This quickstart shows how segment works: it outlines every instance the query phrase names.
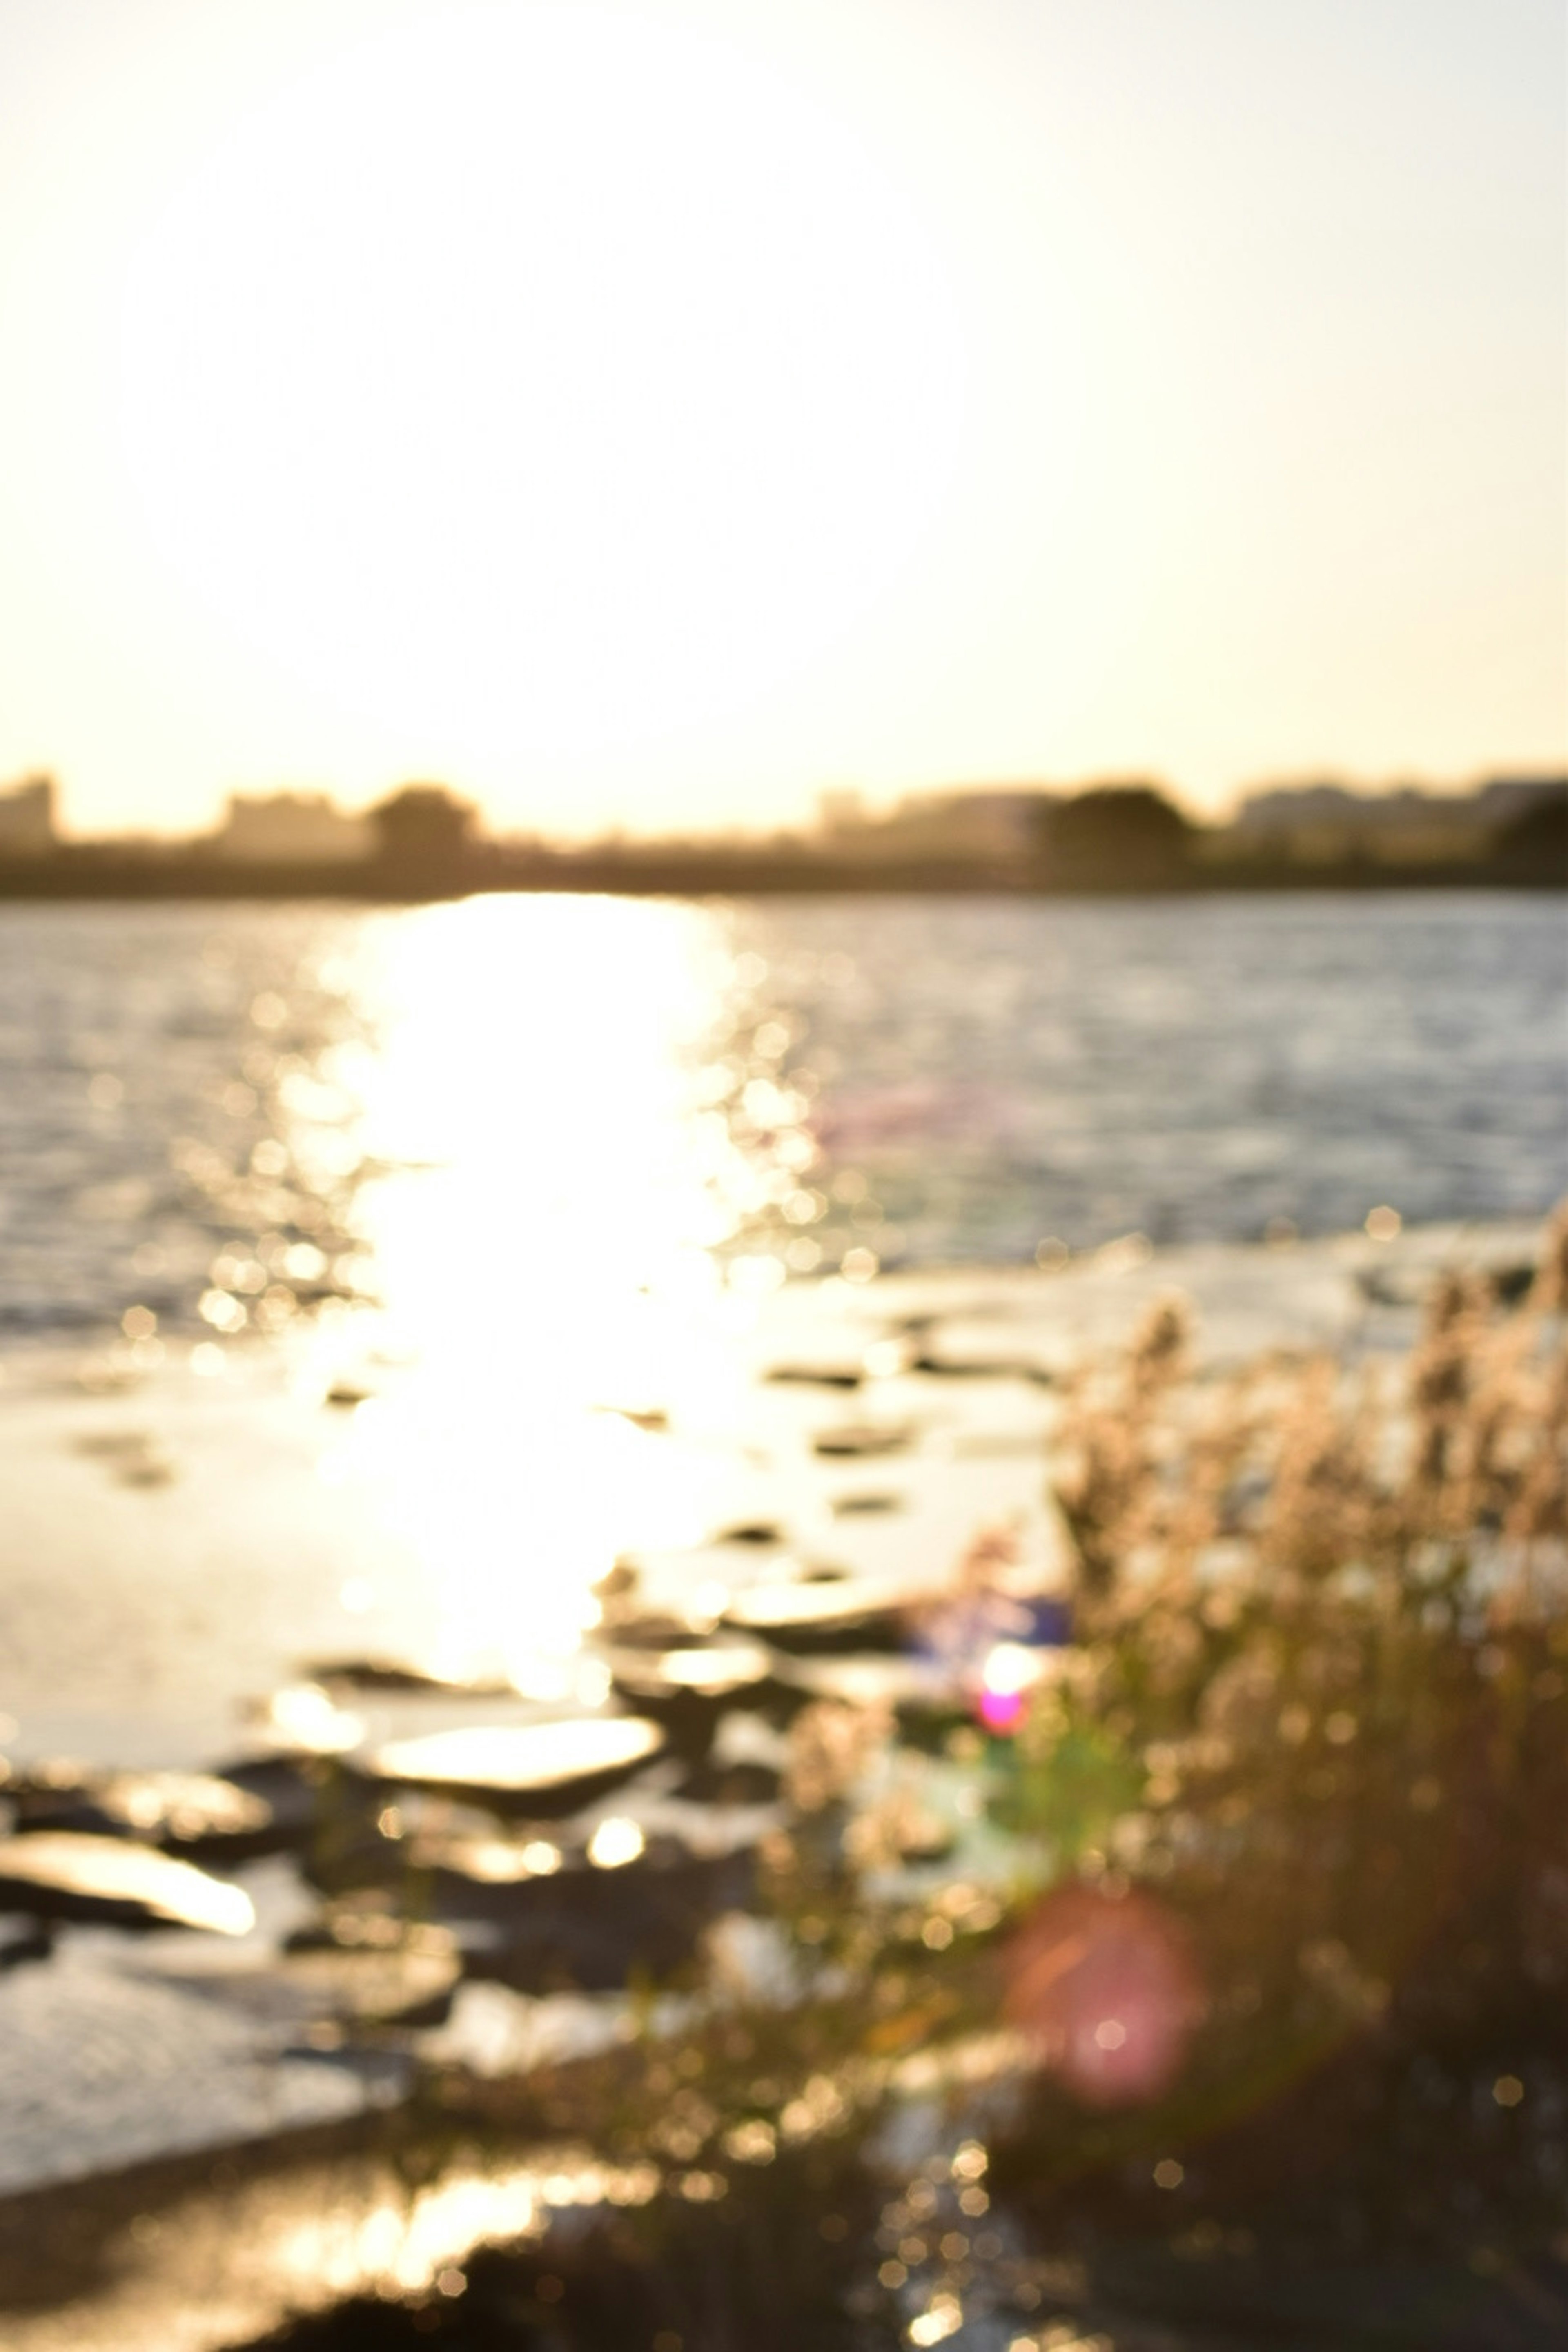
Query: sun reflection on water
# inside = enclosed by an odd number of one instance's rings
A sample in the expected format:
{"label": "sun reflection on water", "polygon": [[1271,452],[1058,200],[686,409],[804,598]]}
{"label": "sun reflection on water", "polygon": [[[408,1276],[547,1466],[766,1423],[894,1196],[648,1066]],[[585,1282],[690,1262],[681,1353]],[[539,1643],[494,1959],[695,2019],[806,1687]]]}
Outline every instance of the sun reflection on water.
{"label": "sun reflection on water", "polygon": [[[674,1384],[700,1388],[707,1357],[758,1290],[763,1249],[719,1256],[773,1192],[793,1192],[811,1149],[787,1087],[723,1062],[767,974],[757,956],[733,952],[724,912],[673,904],[534,898],[479,899],[421,909],[362,931],[336,978],[358,1035],[330,1046],[279,1105],[297,1161],[318,1156],[323,1127],[358,1156],[353,1223],[374,1311],[322,1327],[317,1357],[342,1363],[346,1336],[366,1359],[365,1396],[323,1464],[324,1475],[363,1486],[370,1507],[422,1562],[438,1604],[437,1670],[458,1675],[498,1661],[524,1685],[568,1691],[565,1664],[595,1612],[589,1588],[629,1545],[675,1548],[699,1541],[710,1519],[717,1467],[626,1416],[655,1413]],[[775,1064],[789,1040],[763,1024],[759,1052]],[[718,1085],[742,1097],[738,1118],[714,1109]]]}

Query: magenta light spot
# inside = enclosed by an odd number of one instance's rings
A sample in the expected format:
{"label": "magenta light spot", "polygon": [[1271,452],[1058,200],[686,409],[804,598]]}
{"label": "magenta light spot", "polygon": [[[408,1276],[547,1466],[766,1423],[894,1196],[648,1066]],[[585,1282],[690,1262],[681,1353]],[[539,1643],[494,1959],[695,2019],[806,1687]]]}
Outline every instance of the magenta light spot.
{"label": "magenta light spot", "polygon": [[997,1735],[1010,1735],[1016,1730],[1025,1711],[1025,1694],[1018,1691],[1003,1691],[985,1687],[980,1694],[978,1710],[981,1720],[987,1729]]}

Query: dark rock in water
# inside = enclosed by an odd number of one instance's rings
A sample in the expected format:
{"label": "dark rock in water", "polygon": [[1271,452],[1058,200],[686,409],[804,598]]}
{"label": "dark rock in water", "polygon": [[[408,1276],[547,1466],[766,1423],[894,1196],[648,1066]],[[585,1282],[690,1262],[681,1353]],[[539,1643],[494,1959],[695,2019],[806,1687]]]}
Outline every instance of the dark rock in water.
{"label": "dark rock in water", "polygon": [[619,1647],[657,1654],[690,1645],[697,1633],[711,1630],[710,1622],[695,1628],[691,1620],[664,1610],[649,1611],[639,1610],[610,1618],[606,1615],[605,1634]]}
{"label": "dark rock in water", "polygon": [[601,1404],[596,1411],[624,1420],[632,1425],[650,1433],[662,1433],[669,1428],[669,1415],[665,1408],[649,1404]]}
{"label": "dark rock in water", "polygon": [[738,1640],[706,1645],[679,1646],[664,1652],[632,1652],[612,1657],[613,1676],[647,1697],[650,1705],[658,1699],[690,1695],[723,1703],[767,1677],[773,1663],[770,1653],[760,1642]]}
{"label": "dark rock in water", "polygon": [[514,1695],[510,1685],[498,1681],[467,1683],[451,1681],[409,1662],[392,1659],[350,1659],[313,1663],[304,1670],[313,1683],[331,1687],[335,1685],[360,1690],[395,1693],[423,1693],[457,1698],[488,1698]]}
{"label": "dark rock in water", "polygon": [[880,1423],[847,1424],[818,1433],[814,1441],[814,1451],[822,1458],[859,1458],[884,1455],[906,1450],[912,1442],[914,1433],[909,1426]]}
{"label": "dark rock in water", "polygon": [[[447,1832],[422,1831],[407,1843],[404,1866],[413,1879],[432,1889],[436,1906],[478,1917],[502,1915],[515,1903],[512,1890],[554,1876],[565,1865],[563,1847],[542,1836],[511,1838],[467,1831]],[[470,1899],[465,1904],[441,1904],[442,1887],[459,1890]]]}
{"label": "dark rock in water", "polygon": [[262,1851],[277,1852],[297,1847],[308,1842],[317,1821],[323,1782],[330,1767],[314,1759],[298,1759],[280,1756],[239,1760],[225,1766],[219,1778],[268,1805],[270,1824]]}
{"label": "dark rock in water", "polygon": [[12,1917],[0,1919],[0,1973],[28,1963],[49,1959],[54,1949],[54,1931],[47,1923],[36,1919]]}
{"label": "dark rock in water", "polygon": [[773,1369],[765,1376],[770,1383],[823,1387],[843,1391],[854,1391],[860,1387],[865,1376],[862,1368],[854,1365],[838,1366],[784,1365]]}
{"label": "dark rock in water", "polygon": [[721,1530],[711,1539],[717,1544],[760,1546],[778,1546],[784,1539],[784,1531],[776,1523],[765,1521],[738,1523]]}
{"label": "dark rock in water", "polygon": [[80,1772],[68,1786],[58,1769],[18,1775],[9,1791],[16,1802],[17,1829],[131,1836],[190,1852],[247,1855],[265,1851],[273,1841],[272,1808],[262,1796],[220,1776],[164,1770],[111,1773]]}
{"label": "dark rock in water", "polygon": [[752,1759],[715,1759],[710,1755],[696,1764],[680,1785],[681,1798],[709,1805],[752,1807],[773,1802],[779,1795],[783,1776],[777,1769]]}
{"label": "dark rock in water", "polygon": [[354,1937],[353,1914],[321,1929],[291,1937],[283,1960],[276,1967],[281,1989],[320,2013],[362,2023],[437,2024],[444,2021],[463,1970],[463,1958],[454,1937],[441,1927],[421,1923],[409,1927],[384,1914],[368,1915],[381,1934]]}
{"label": "dark rock in water", "polygon": [[[501,1921],[502,1932],[495,1949],[471,1958],[468,1972],[535,1994],[571,1987],[588,1991],[619,1990],[636,1976],[664,1977],[690,1958],[705,1927],[723,1912],[743,1907],[754,1899],[754,1857],[746,1850],[713,1857],[694,1855],[673,1841],[658,1839],[624,1867],[574,1866],[515,1889],[512,1906],[494,1905],[486,1915]],[[460,1903],[460,1893],[442,1883],[442,1898]]]}
{"label": "dark rock in water", "polygon": [[231,1935],[245,1934],[254,1924],[254,1908],[244,1889],[209,1875],[189,1863],[123,1839],[65,1832],[38,1832],[0,1840],[0,1910],[28,1912],[37,1917],[136,1927],[183,1926]]}
{"label": "dark rock in water", "polygon": [[777,1690],[785,1704],[761,1713],[753,1709],[731,1709],[720,1719],[709,1751],[688,1773],[679,1791],[682,1804],[749,1809],[774,1804],[779,1796],[790,1748],[783,1727],[809,1702],[809,1695],[784,1678],[793,1662],[778,1656],[772,1688]]}
{"label": "dark rock in water", "polygon": [[629,1650],[613,1655],[611,1663],[615,1686],[621,1695],[664,1727],[671,1748],[683,1757],[700,1759],[708,1750],[715,1726],[724,1710],[734,1704],[763,1703],[774,1689],[772,1654],[758,1642],[735,1641],[709,1647],[680,1647],[663,1652]]}
{"label": "dark rock in water", "polygon": [[925,1597],[911,1589],[868,1578],[844,1577],[827,1580],[756,1586],[734,1596],[725,1614],[731,1625],[760,1636],[782,1651],[800,1653],[850,1650],[900,1651],[904,1645],[906,1612]]}
{"label": "dark rock in water", "polygon": [[666,1601],[655,1602],[647,1597],[643,1570],[634,1561],[622,1557],[593,1587],[601,1612],[600,1622],[606,1640],[641,1649],[673,1649],[690,1643],[695,1630],[711,1631],[710,1622],[706,1620],[700,1630],[688,1616],[678,1615]]}
{"label": "dark rock in water", "polygon": [[896,1495],[881,1493],[840,1496],[833,1499],[831,1507],[836,1517],[857,1517],[890,1513],[905,1507],[903,1498]]}
{"label": "dark rock in water", "polygon": [[539,1819],[561,1819],[614,1788],[659,1752],[666,1743],[663,1728],[647,1718],[604,1717],[521,1726],[473,1726],[393,1742],[354,1760],[354,1771],[381,1781],[453,1790]]}
{"label": "dark rock in water", "polygon": [[1036,1379],[1038,1367],[1029,1359],[1020,1358],[950,1355],[927,1349],[912,1357],[909,1368],[912,1372],[941,1379]]}
{"label": "dark rock in water", "polygon": [[350,1378],[341,1377],[325,1392],[324,1402],[330,1406],[343,1409],[353,1408],[369,1401],[376,1393],[373,1389]]}

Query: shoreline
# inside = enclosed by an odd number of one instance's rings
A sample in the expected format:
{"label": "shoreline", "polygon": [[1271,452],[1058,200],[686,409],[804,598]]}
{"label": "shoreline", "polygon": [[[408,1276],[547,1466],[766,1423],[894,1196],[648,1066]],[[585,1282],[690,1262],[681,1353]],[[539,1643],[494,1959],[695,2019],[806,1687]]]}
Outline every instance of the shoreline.
{"label": "shoreline", "polygon": [[[66,1928],[52,1959],[0,1970],[0,2028],[32,2163],[16,2147],[0,2202],[0,2311],[18,2352],[219,2352],[359,2293],[416,2300],[485,2243],[542,2241],[553,2204],[594,2201],[560,2187],[583,2154],[539,2129],[525,2092],[534,2058],[486,2054],[480,2011],[544,2027],[552,2001],[489,1986],[480,1943],[474,2004],[447,2026],[351,2024],[313,2041],[289,1958],[318,1906],[289,1853],[226,1867],[247,1887],[260,1916],[241,1951],[207,1952],[216,1937]],[[638,1559],[644,1605],[678,1604],[696,1576],[746,1589],[829,1546],[840,1572],[940,1591],[977,1529],[1011,1518],[1030,1575],[1049,1571],[1053,1523],[1042,1494],[1064,1371],[1116,1346],[1173,1287],[1192,1297],[1199,1318],[1190,1383],[1219,1382],[1263,1351],[1327,1352],[1344,1365],[1396,1360],[1408,1351],[1428,1288],[1445,1269],[1473,1270],[1510,1296],[1541,1234],[1536,1219],[1283,1244],[1108,1251],[1064,1273],[966,1267],[789,1286],[733,1328],[659,1400],[605,1394],[587,1408],[630,1455],[692,1465],[723,1454],[734,1474],[695,1545]],[[236,1596],[244,1620],[236,1662],[261,1679],[260,1587],[279,1570],[279,1537],[315,1522],[321,1575],[342,1576],[345,1524],[384,1549],[386,1526],[337,1516],[347,1488],[319,1475],[347,1428],[393,1418],[400,1444],[440,1404],[418,1367],[379,1361],[368,1329],[355,1335],[367,1387],[358,1402],[333,1407],[289,1347],[241,1342],[218,1379],[161,1363],[116,1391],[83,1390],[63,1358],[0,1391],[0,1444],[11,1467],[52,1494],[74,1552],[100,1546],[100,1570],[134,1579],[221,1498],[220,1548],[195,1541],[184,1568]],[[366,1668],[341,1684],[318,1667],[370,1741],[504,1714],[492,1695],[379,1688]],[[327,1591],[340,1654],[420,1656],[416,1624],[377,1610],[340,1614]],[[565,1994],[566,2058],[615,2041],[625,1994]],[[1140,2326],[1138,2276],[1107,2255],[1095,2308]],[[1339,2294],[1398,2299],[1398,2259],[1372,2247]],[[1431,2292],[1466,2287],[1463,2267],[1432,2259]],[[650,1839],[668,1799],[620,1791],[617,1810],[647,1803]],[[1266,2275],[1269,2293],[1290,2294],[1289,2265]],[[287,1638],[302,1645],[313,1631],[286,1612]],[[132,1427],[143,1435],[120,1452],[101,1441]]]}
{"label": "shoreline", "polygon": [[348,904],[417,905],[485,895],[581,895],[700,898],[893,897],[993,897],[1028,901],[1089,903],[1240,897],[1421,895],[1447,892],[1557,895],[1568,888],[1568,867],[1553,874],[1484,861],[1405,867],[1358,860],[1318,867],[1290,861],[1215,864],[1172,873],[1055,880],[1025,866],[975,862],[848,865],[825,859],[736,856],[508,856],[504,851],[456,865],[437,860],[428,866],[248,864],[189,856],[110,857],[86,849],[40,859],[0,862],[0,905],[107,902],[334,901]]}
{"label": "shoreline", "polygon": [[[1205,1377],[1279,1348],[1355,1358],[1401,1352],[1415,1335],[1420,1297],[1440,1266],[1514,1269],[1529,1260],[1541,1219],[1415,1227],[1384,1243],[1357,1234],[1284,1244],[1110,1244],[1060,1269],[969,1265],[795,1280],[766,1297],[647,1301],[632,1388],[617,1336],[569,1394],[527,1355],[414,1361],[374,1307],[276,1339],[123,1343],[28,1338],[0,1347],[0,1473],[9,1507],[0,1548],[11,1672],[0,1696],[14,1757],[72,1752],[100,1765],[210,1767],[240,1739],[243,1707],[310,1660],[353,1651],[432,1657],[442,1672],[494,1675],[524,1660],[530,1562],[553,1557],[573,1590],[624,1555],[644,1559],[659,1588],[752,1575],[769,1549],[715,1542],[727,1526],[777,1525],[780,1557],[825,1559],[854,1574],[944,1573],[979,1524],[1018,1510],[1034,1530],[1059,1379],[1076,1362],[1116,1347],[1161,1294],[1181,1289],[1197,1312],[1197,1370]],[[865,1450],[827,1456],[816,1450],[838,1428],[866,1431]],[[837,1506],[864,1490],[896,1507],[847,1517]],[[429,1480],[449,1497],[434,1518],[420,1488]]]}
{"label": "shoreline", "polygon": [[[51,1957],[0,1969],[0,2039],[21,2124],[0,2194],[0,2309],[16,2352],[219,2352],[359,2292],[416,2299],[484,2243],[541,2236],[580,2156],[504,2104],[552,2054],[550,2020],[566,2031],[557,2060],[612,2045],[633,2013],[626,1991],[512,1992],[492,1976],[483,1940],[458,1952],[470,2000],[446,2024],[310,2007],[310,1942],[333,1903],[297,1840],[260,1860],[212,1863],[245,1887],[258,1917],[236,1949],[211,1936],[66,1927]],[[577,1406],[629,1486],[634,1464],[694,1487],[685,1541],[635,1546],[636,1603],[657,1619],[786,1582],[831,1593],[833,1575],[908,1597],[949,1592],[966,1549],[1005,1523],[1026,1591],[1060,1584],[1062,1526],[1045,1487],[1065,1373],[1116,1347],[1175,1288],[1198,1317],[1189,1385],[1219,1384],[1263,1353],[1391,1364],[1409,1351],[1430,1286],[1445,1270],[1471,1270],[1512,1297],[1542,1232],[1533,1218],[1270,1245],[1106,1250],[1064,1272],[973,1266],[790,1285],[740,1320],[720,1318],[661,1393],[604,1391]],[[5,1535],[13,1609],[25,1550],[34,1601],[53,1598],[58,1661],[79,1658],[84,1621],[121,1670],[75,1693],[100,1766],[202,1765],[266,1750],[262,1726],[243,1727],[242,1693],[312,1671],[363,1751],[415,1732],[539,1721],[595,1706],[586,1685],[396,1687],[377,1660],[456,1673],[437,1607],[450,1564],[422,1558],[384,1507],[396,1460],[462,1413],[475,1465],[511,1429],[518,1519],[531,1507],[517,1433],[521,1398],[444,1391],[438,1369],[393,1361],[367,1327],[339,1334],[338,1379],[362,1384],[332,1404],[332,1367],[281,1342],[238,1342],[218,1377],[168,1361],[85,1389],[63,1355],[0,1387],[0,1473],[18,1501]],[[710,1829],[755,1844],[771,1808],[648,1786],[615,1795],[654,1844]],[[560,1580],[546,1515],[521,1543],[511,1574]],[[853,1691],[873,1656],[818,1663],[822,1689]],[[179,1729],[171,1698],[195,1675],[211,1705]],[[326,1793],[333,1766],[282,1751],[284,1765]],[[1381,2294],[1394,2273],[1374,2249],[1365,2276]],[[379,1441],[353,1476],[356,1430]],[[171,1685],[158,1640],[183,1640]],[[389,1576],[390,1547],[403,1539],[405,1588]],[[486,2018],[514,2038],[487,2056]],[[126,1707],[142,1706],[141,1755]]]}

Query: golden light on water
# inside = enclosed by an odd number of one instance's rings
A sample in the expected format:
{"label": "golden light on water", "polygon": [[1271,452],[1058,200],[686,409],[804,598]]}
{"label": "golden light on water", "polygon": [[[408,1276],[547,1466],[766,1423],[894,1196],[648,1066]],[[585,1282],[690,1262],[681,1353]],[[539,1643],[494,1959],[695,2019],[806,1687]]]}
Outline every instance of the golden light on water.
{"label": "golden light on water", "polygon": [[756,1249],[727,1286],[715,1250],[798,1176],[778,1167],[814,1150],[777,1064],[781,1037],[762,1038],[773,1118],[744,1150],[713,1104],[715,1053],[731,1056],[722,1082],[750,1091],[745,1055],[757,1024],[760,959],[732,950],[723,913],[675,904],[499,898],[420,910],[359,933],[355,959],[330,971],[353,1033],[323,1046],[313,1073],[285,1092],[289,1151],[301,1161],[335,1150],[362,1168],[353,1214],[375,1308],[321,1331],[315,1361],[368,1355],[364,1396],[324,1454],[323,1475],[356,1486],[391,1538],[422,1560],[440,1618],[436,1666],[459,1675],[494,1659],[539,1695],[588,1697],[574,1656],[596,1612],[589,1588],[630,1545],[670,1549],[700,1542],[721,1508],[727,1470],[720,1455],[644,1425],[678,1385],[686,1396],[724,1393],[727,1336],[751,1315],[745,1291],[783,1260]]}

